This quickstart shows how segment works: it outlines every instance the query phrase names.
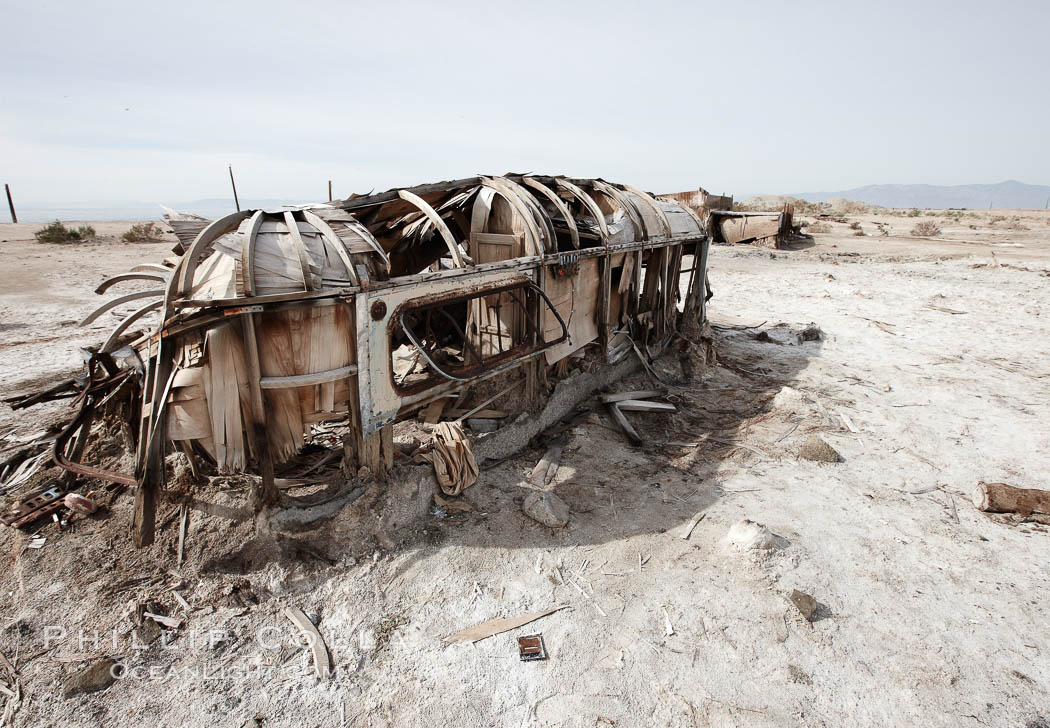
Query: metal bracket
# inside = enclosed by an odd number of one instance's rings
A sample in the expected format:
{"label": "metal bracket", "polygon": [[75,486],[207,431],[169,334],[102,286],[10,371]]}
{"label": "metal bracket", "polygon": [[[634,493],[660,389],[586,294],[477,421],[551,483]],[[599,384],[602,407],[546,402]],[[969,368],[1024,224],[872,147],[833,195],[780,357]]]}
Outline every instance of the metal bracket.
{"label": "metal bracket", "polygon": [[225,317],[229,317],[253,313],[260,313],[264,311],[264,307],[261,305],[251,305],[249,306],[235,307],[223,309],[223,314]]}
{"label": "metal bracket", "polygon": [[578,275],[580,267],[579,263],[580,259],[580,252],[562,252],[558,254],[557,261],[554,267],[554,278],[563,278]]}

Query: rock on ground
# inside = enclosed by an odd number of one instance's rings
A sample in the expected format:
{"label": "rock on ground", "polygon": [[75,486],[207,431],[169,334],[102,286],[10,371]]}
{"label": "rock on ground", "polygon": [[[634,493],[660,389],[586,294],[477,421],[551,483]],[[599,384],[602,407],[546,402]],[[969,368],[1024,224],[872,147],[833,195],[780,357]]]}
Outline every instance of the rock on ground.
{"label": "rock on ground", "polygon": [[745,550],[757,549],[762,550],[773,550],[777,544],[777,537],[763,525],[750,520],[745,519],[734,524],[727,533],[726,542]]}
{"label": "rock on ground", "polygon": [[569,509],[566,503],[552,492],[534,492],[525,498],[522,507],[523,512],[532,519],[546,526],[554,528],[563,527],[569,523]]}
{"label": "rock on ground", "polygon": [[841,456],[834,448],[817,435],[810,435],[803,444],[798,455],[804,459],[819,462],[835,463],[841,461]]}
{"label": "rock on ground", "polygon": [[72,674],[63,683],[63,696],[67,699],[83,693],[93,693],[107,688],[115,682],[117,678],[115,674],[118,663],[114,658],[106,658],[90,665]]}

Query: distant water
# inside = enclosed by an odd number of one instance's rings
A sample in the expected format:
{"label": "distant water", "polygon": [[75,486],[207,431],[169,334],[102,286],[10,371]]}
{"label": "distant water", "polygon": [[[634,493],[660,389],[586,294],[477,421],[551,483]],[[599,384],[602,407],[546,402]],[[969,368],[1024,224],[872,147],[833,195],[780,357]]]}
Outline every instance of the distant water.
{"label": "distant water", "polygon": [[[160,220],[165,211],[160,204],[135,202],[100,203],[65,206],[19,205],[16,199],[16,212],[20,222],[81,221],[113,221]],[[168,207],[181,213],[190,213],[213,219],[235,212],[233,201],[217,200],[198,200],[181,203],[164,203]],[[306,204],[305,200],[241,200],[242,209],[265,207],[274,207],[287,204]],[[0,222],[10,222],[6,206],[0,204]]]}

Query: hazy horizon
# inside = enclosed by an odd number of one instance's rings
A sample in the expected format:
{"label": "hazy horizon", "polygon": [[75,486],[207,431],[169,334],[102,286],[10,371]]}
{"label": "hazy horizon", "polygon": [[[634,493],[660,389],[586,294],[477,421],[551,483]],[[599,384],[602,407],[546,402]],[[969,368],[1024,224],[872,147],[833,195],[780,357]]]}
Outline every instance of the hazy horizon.
{"label": "hazy horizon", "polygon": [[166,204],[230,196],[226,164],[233,164],[241,199],[324,200],[330,178],[336,197],[489,172],[528,171],[602,177],[660,192],[702,187],[733,193],[848,189],[876,183],[958,185],[1017,179],[1033,184],[1050,184],[1050,153],[1042,123],[1049,103],[1031,82],[1031,72],[1050,61],[1042,35],[1050,15],[1047,3],[928,3],[854,7],[754,2],[744,7],[677,3],[643,6],[626,3],[500,5],[417,4],[352,6],[335,3],[183,3],[158,9],[124,1],[100,7],[62,1],[44,6],[7,5],[4,24],[13,29],[0,52],[5,103],[0,113],[0,182],[10,182],[17,207],[62,206],[154,200]]}

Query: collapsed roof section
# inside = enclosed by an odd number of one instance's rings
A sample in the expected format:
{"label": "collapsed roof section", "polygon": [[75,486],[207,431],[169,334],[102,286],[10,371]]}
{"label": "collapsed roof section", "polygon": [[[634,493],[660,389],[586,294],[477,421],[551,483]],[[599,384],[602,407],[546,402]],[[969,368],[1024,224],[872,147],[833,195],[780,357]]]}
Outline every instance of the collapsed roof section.
{"label": "collapsed roof section", "polygon": [[[157,330],[130,343],[140,363],[139,375],[113,378],[114,362],[106,360],[82,405],[89,409],[111,393],[105,382],[136,388],[141,413],[132,424],[138,440],[135,539],[140,546],[152,541],[155,501],[164,477],[164,454],[172,444],[194,459],[210,460],[224,472],[250,471],[261,475],[259,502],[275,501],[274,467],[300,451],[318,422],[341,422],[349,428],[342,447],[345,465],[382,471],[393,462],[391,424],[497,375],[526,388],[514,401],[547,395],[542,382],[565,375],[569,358],[594,357],[607,364],[635,352],[658,352],[681,325],[698,325],[705,319],[707,231],[690,207],[598,179],[510,175],[464,179],[353,197],[337,203],[239,212],[203,225],[172,270],[153,265],[135,272],[161,281],[164,287],[116,328],[99,353],[105,358],[118,349],[130,324],[153,309],[163,311]],[[129,275],[106,282],[100,292]]]}

